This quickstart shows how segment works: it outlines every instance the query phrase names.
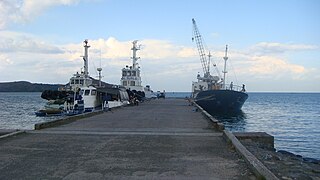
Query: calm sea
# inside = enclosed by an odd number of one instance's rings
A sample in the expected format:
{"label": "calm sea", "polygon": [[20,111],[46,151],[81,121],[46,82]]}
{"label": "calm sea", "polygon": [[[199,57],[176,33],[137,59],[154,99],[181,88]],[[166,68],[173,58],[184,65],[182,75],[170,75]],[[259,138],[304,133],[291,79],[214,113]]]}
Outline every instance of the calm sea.
{"label": "calm sea", "polygon": [[[244,111],[239,114],[228,116],[215,115],[215,118],[224,123],[227,129],[234,132],[239,131],[245,132],[260,131],[267,132],[275,137],[275,148],[278,150],[285,150],[308,157],[320,159],[320,93],[249,93],[249,97],[242,109]],[[44,106],[46,101],[40,98],[41,93],[0,93],[0,129],[33,129],[35,124],[41,122],[50,121],[59,117],[36,117],[34,112],[40,109]],[[176,97],[180,98],[189,97],[191,93],[183,92],[167,92],[165,97]]]}
{"label": "calm sea", "polygon": [[6,93],[0,92],[0,129],[34,129],[34,124],[41,122],[49,121],[58,118],[56,117],[36,117],[34,113],[44,107],[46,100],[42,99],[40,92],[27,92],[22,93],[18,92],[14,92]]}
{"label": "calm sea", "polygon": [[[233,132],[267,132],[275,137],[275,148],[278,150],[284,150],[307,157],[320,159],[320,93],[249,93],[249,97],[242,109],[242,113],[230,115],[212,115],[217,119],[224,124],[227,129]],[[190,96],[190,93],[170,93],[165,94],[169,97],[183,97]]]}

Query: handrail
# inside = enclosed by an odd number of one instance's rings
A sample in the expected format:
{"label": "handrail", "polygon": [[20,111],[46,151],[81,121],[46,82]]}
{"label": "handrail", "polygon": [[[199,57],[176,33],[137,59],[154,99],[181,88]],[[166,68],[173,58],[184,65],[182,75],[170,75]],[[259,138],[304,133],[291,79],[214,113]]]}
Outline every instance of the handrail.
{"label": "handrail", "polygon": [[227,90],[232,90],[242,92],[246,92],[244,83],[241,87],[240,85],[228,84],[230,85],[226,85],[225,88]]}

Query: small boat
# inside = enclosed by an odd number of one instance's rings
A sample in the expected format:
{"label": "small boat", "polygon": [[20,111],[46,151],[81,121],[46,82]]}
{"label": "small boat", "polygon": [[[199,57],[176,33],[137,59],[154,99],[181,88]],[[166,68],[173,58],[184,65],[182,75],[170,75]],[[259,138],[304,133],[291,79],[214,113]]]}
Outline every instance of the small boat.
{"label": "small boat", "polygon": [[165,99],[165,91],[162,92],[158,91],[157,96],[158,99],[162,98]]}
{"label": "small boat", "polygon": [[196,41],[197,46],[204,73],[203,77],[198,74],[197,77],[198,81],[192,83],[192,97],[196,103],[210,113],[220,113],[239,112],[247,99],[248,95],[245,89],[245,85],[240,86],[234,85],[231,81],[230,85],[226,85],[226,75],[227,71],[226,66],[228,58],[227,54],[228,46],[226,46],[224,60],[224,64],[223,77],[221,77],[219,73],[215,76],[210,75],[210,59],[211,55],[209,51],[208,56],[208,60],[204,50],[202,39],[197,27],[194,19],[192,19],[193,25],[194,35],[192,39]]}

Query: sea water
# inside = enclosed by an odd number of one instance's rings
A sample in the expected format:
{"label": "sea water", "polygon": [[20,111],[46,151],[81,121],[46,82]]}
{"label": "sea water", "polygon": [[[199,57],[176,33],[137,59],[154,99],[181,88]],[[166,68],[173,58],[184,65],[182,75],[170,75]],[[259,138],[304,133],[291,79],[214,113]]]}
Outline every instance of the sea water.
{"label": "sea water", "polygon": [[41,92],[0,92],[0,129],[15,129],[30,130],[34,129],[34,124],[42,122],[50,121],[58,117],[39,117],[35,116],[35,112],[43,108],[47,101],[41,98]]}
{"label": "sea water", "polygon": [[[320,93],[249,93],[249,97],[242,109],[242,113],[229,115],[214,115],[214,117],[224,124],[227,129],[233,132],[267,132],[275,137],[275,148],[278,150],[284,150],[307,157],[320,159]],[[34,112],[40,109],[45,105],[46,101],[40,98],[41,93],[0,93],[0,129],[33,129],[35,124],[41,122],[50,121],[60,117],[36,117]],[[166,97],[181,98],[190,97],[191,92],[166,92]]]}
{"label": "sea water", "polygon": [[[224,124],[226,129],[233,132],[267,132],[275,137],[275,148],[278,150],[284,150],[307,157],[320,159],[320,93],[249,93],[249,97],[242,108],[242,112],[235,114],[215,114],[211,113],[216,119]],[[177,97],[179,98],[190,97],[191,93],[183,92],[184,93],[170,92],[165,94],[168,97]]]}
{"label": "sea water", "polygon": [[267,132],[275,137],[275,148],[278,150],[284,150],[307,157],[320,159],[320,93],[249,93],[249,97],[242,109],[241,113],[230,115],[212,115],[226,126],[224,127],[233,132]]}

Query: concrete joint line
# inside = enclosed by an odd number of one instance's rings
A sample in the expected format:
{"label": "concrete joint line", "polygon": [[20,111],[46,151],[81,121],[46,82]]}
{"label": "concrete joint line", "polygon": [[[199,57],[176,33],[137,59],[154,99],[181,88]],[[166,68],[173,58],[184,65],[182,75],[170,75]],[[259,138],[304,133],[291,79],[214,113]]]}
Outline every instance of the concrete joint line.
{"label": "concrete joint line", "polygon": [[144,132],[126,131],[122,131],[106,132],[86,131],[53,131],[49,130],[51,131],[30,131],[27,133],[36,134],[52,134],[79,135],[137,135],[156,136],[195,136],[200,137],[198,136],[205,137],[222,137],[222,133],[205,133],[185,132]]}

